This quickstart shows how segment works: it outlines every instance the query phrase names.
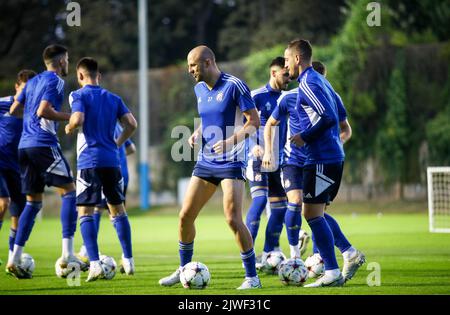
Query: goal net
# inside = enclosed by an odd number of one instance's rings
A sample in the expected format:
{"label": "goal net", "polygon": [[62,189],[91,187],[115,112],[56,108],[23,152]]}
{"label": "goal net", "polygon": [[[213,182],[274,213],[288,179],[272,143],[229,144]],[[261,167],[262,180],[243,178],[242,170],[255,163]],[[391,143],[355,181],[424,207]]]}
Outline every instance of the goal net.
{"label": "goal net", "polygon": [[428,167],[427,170],[428,194],[429,224],[430,232],[450,233],[450,167]]}

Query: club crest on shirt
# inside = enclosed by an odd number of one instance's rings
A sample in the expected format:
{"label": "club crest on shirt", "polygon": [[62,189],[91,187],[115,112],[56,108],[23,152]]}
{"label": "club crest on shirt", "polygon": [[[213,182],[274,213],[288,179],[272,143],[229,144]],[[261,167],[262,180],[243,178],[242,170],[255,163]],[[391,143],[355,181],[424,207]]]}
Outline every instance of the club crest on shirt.
{"label": "club crest on shirt", "polygon": [[223,92],[219,92],[216,97],[216,101],[221,102],[223,99]]}

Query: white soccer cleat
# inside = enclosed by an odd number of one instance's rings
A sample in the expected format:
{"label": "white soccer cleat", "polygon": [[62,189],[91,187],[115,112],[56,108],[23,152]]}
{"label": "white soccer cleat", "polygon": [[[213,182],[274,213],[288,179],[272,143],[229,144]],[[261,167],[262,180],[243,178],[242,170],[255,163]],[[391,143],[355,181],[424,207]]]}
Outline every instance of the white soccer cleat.
{"label": "white soccer cleat", "polygon": [[343,277],[341,273],[339,272],[340,273],[336,276],[331,276],[326,274],[324,275],[314,282],[303,287],[307,288],[330,287],[341,287],[343,286],[345,282]]}
{"label": "white soccer cleat", "polygon": [[264,267],[267,261],[267,259],[268,253],[264,252],[263,252],[260,257],[259,261],[256,261],[256,262],[255,266],[258,271],[261,271]]}
{"label": "white soccer cleat", "polygon": [[132,258],[125,258],[122,254],[122,258],[120,264],[121,264],[120,271],[123,274],[130,275],[134,275],[135,271],[134,259]]}
{"label": "white soccer cleat", "polygon": [[311,238],[310,237],[308,233],[303,230],[300,230],[299,239],[299,241],[300,255],[303,256],[307,249],[308,244]]}
{"label": "white soccer cleat", "polygon": [[178,283],[180,283],[180,279],[181,267],[174,272],[170,275],[159,280],[159,284],[162,286],[172,286]]}
{"label": "white soccer cleat", "polygon": [[242,290],[255,289],[262,288],[262,286],[260,280],[257,276],[253,277],[246,277],[244,281],[241,285],[241,286],[236,289],[238,290]]}
{"label": "white soccer cleat", "polygon": [[104,272],[102,267],[100,261],[92,261],[94,262],[90,262],[89,273],[86,282],[91,282],[104,277]]}
{"label": "white soccer cleat", "polygon": [[362,266],[365,262],[365,256],[361,251],[357,250],[356,250],[355,254],[349,259],[344,259],[344,263],[342,273],[345,282],[353,278],[353,277],[361,265]]}

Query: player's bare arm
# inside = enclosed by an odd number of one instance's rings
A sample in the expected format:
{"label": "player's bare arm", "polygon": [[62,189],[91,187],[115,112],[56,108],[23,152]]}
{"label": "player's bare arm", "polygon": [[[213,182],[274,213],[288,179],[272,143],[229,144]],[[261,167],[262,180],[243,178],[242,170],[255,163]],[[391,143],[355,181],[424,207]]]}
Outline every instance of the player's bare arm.
{"label": "player's bare arm", "polygon": [[225,140],[217,142],[213,147],[214,151],[218,154],[220,154],[231,149],[234,145],[241,142],[251,135],[256,132],[260,125],[260,121],[259,116],[256,109],[251,109],[242,113],[246,119],[246,122],[242,129],[232,135],[232,136]]}
{"label": "player's bare arm", "polygon": [[272,127],[277,126],[279,123],[278,119],[277,121],[272,115],[266,123],[264,130],[264,137],[265,149],[262,161],[262,165],[263,167],[268,169],[272,167],[273,161],[273,142]]}
{"label": "player's bare arm", "polygon": [[70,134],[83,125],[84,121],[84,113],[80,112],[76,112],[72,114],[69,120],[69,123],[66,125],[65,130],[66,134]]}
{"label": "player's bare arm", "polygon": [[56,111],[51,103],[45,100],[42,100],[36,113],[38,117],[39,117],[55,121],[67,121],[69,120],[71,115],[70,113],[60,112]]}
{"label": "player's bare arm", "polygon": [[189,136],[188,142],[191,148],[193,148],[196,143],[197,145],[197,141],[201,135],[202,126],[200,123],[200,125],[193,133],[190,137]]}
{"label": "player's bare arm", "polygon": [[344,119],[346,120],[340,122],[339,124],[340,128],[340,138],[343,144],[344,143],[345,143],[351,138],[352,134],[352,130],[351,126],[348,121],[348,119]]}
{"label": "player's bare arm", "polygon": [[120,122],[123,128],[123,130],[121,134],[117,140],[116,141],[117,146],[119,147],[123,145],[127,139],[128,139],[133,135],[137,128],[137,122],[133,115],[131,113],[127,113],[121,117]]}

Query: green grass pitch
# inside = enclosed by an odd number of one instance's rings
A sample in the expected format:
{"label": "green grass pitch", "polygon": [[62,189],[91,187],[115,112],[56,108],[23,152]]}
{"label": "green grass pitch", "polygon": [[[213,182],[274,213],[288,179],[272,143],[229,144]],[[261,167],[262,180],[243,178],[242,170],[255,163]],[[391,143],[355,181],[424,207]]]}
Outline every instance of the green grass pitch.
{"label": "green grass pitch", "polygon": [[[284,287],[276,276],[260,275],[264,289],[240,292],[235,289],[241,284],[244,275],[237,247],[220,211],[216,208],[200,215],[197,224],[197,236],[195,244],[194,260],[203,262],[209,267],[212,277],[209,287],[201,291],[184,289],[179,285],[168,288],[158,286],[158,279],[174,271],[178,263],[177,216],[173,211],[169,213],[156,211],[146,214],[130,216],[133,233],[133,246],[137,270],[136,275],[129,277],[119,274],[111,281],[101,280],[91,283],[85,283],[86,273],[81,276],[81,286],[68,287],[66,280],[57,278],[54,273],[54,263],[60,255],[61,246],[60,235],[61,227],[57,218],[48,218],[36,223],[33,233],[26,249],[36,260],[36,269],[32,280],[17,280],[0,272],[0,295],[17,294],[156,294],[164,295],[217,294],[229,295],[248,294],[262,295],[267,294],[283,295],[300,294],[349,294],[353,295],[404,294],[450,294],[450,234],[433,234],[428,232],[428,221],[426,213],[406,213],[402,214],[388,213],[381,215],[366,213],[357,215],[347,214],[335,214],[341,226],[353,244],[366,254],[367,263],[363,265],[355,277],[342,288],[330,288],[310,289],[299,287]],[[115,232],[105,214],[102,218],[99,239],[100,251],[119,260],[121,251]],[[367,286],[366,278],[374,270],[367,270],[367,265],[373,261],[381,266],[381,286]],[[0,233],[0,257],[5,262],[7,255],[8,223]],[[259,236],[256,243],[256,251],[260,254],[266,220],[263,219]],[[287,239],[284,230],[280,245],[288,253]],[[81,244],[81,236],[77,230],[76,241],[77,250]],[[340,265],[342,266],[341,254],[337,253]],[[304,221],[302,226],[309,230]],[[311,243],[307,253],[311,252]]]}

